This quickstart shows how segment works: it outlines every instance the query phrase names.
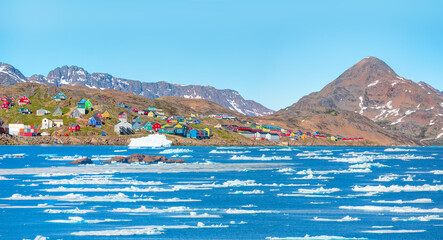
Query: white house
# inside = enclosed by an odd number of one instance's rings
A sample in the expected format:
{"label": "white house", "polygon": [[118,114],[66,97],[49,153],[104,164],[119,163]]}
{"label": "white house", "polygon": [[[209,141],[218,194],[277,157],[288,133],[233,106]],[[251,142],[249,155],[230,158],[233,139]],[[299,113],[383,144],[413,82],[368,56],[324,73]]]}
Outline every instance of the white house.
{"label": "white house", "polygon": [[42,124],[41,129],[46,129],[53,128],[54,126],[54,122],[53,120],[48,118],[44,118],[43,120],[42,118]]}
{"label": "white house", "polygon": [[55,119],[53,120],[54,122],[55,127],[59,127],[59,128],[63,126],[63,119]]}
{"label": "white house", "polygon": [[36,111],[36,115],[39,116],[47,115],[51,113],[50,111],[44,109],[40,109]]}
{"label": "white house", "polygon": [[24,124],[9,124],[8,129],[9,127],[9,134],[12,135],[19,135],[21,129],[24,129]]}
{"label": "white house", "polygon": [[119,134],[125,133],[124,132],[124,130],[128,130],[132,131],[132,124],[127,122],[120,122],[115,125],[114,126],[114,131]]}

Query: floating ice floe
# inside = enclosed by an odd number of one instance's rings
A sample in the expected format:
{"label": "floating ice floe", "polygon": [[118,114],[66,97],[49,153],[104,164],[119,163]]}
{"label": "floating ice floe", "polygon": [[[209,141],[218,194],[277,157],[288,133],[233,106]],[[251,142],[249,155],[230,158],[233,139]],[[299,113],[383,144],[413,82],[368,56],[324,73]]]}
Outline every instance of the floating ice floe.
{"label": "floating ice floe", "polygon": [[40,174],[34,175],[34,177],[51,177],[66,176],[75,176],[79,174],[69,173],[44,173]]}
{"label": "floating ice floe", "polygon": [[432,173],[436,175],[442,175],[443,174],[443,170],[433,170],[429,172]]}
{"label": "floating ice floe", "polygon": [[240,171],[244,169],[255,170],[271,170],[289,165],[286,163],[217,163],[209,164],[187,163],[181,164],[166,164],[144,165],[130,165],[126,164],[116,165],[111,164],[95,165],[60,167],[21,168],[11,169],[0,169],[0,175],[32,175],[46,173],[65,173],[67,172],[75,174],[113,174],[117,172],[120,173],[156,173],[199,172],[215,172]]}
{"label": "floating ice floe", "polygon": [[314,221],[332,222],[347,222],[354,221],[358,221],[362,220],[356,217],[354,218],[349,216],[345,216],[345,217],[338,219],[330,219],[315,217],[311,220]]}
{"label": "floating ice floe", "polygon": [[218,150],[214,149],[216,150],[212,150],[208,153],[215,154],[241,154],[250,153],[250,151],[229,151],[231,150],[227,151]]}
{"label": "floating ice floe", "polygon": [[351,168],[353,169],[337,170],[333,170],[317,171],[313,171],[310,169],[306,170],[302,170],[296,173],[297,174],[301,175],[314,174],[319,174],[321,175],[333,173],[332,174],[352,173],[368,173],[372,172],[372,170],[368,168],[361,169],[359,168]]}
{"label": "floating ice floe", "polygon": [[292,160],[292,158],[288,156],[284,156],[282,157],[278,156],[274,156],[266,157],[264,154],[260,157],[256,157],[241,155],[239,156],[235,155],[230,158],[232,160],[252,160],[261,161],[278,160]]}
{"label": "floating ice floe", "polygon": [[416,192],[437,191],[443,191],[443,185],[434,185],[424,184],[426,185],[419,186],[415,186],[409,185],[401,186],[397,185],[385,186],[380,185],[376,186],[369,186],[371,185],[363,186],[357,186],[359,185],[354,186],[352,190],[354,191],[361,192]]}
{"label": "floating ice floe", "polygon": [[48,185],[160,185],[164,183],[157,181],[140,181],[128,178],[119,178],[97,177],[76,177],[71,179],[56,179],[42,180],[42,183]]}
{"label": "floating ice floe", "polygon": [[0,181],[5,180],[16,180],[13,178],[7,178],[3,176],[0,176]]}
{"label": "floating ice floe", "polygon": [[129,219],[115,219],[91,220],[85,220],[84,218],[76,216],[72,216],[74,217],[68,217],[68,219],[66,220],[49,220],[45,222],[58,223],[85,223],[92,224],[108,222],[114,222],[129,221],[133,221]]}
{"label": "floating ice floe", "polygon": [[384,229],[389,228],[393,228],[393,226],[373,226],[370,228],[379,229]]}
{"label": "floating ice floe", "polygon": [[228,194],[246,194],[244,195],[251,194],[264,194],[264,191],[255,189],[256,190],[250,191],[239,191],[231,192]]}
{"label": "floating ice floe", "polygon": [[190,149],[185,149],[177,148],[175,149],[167,149],[160,152],[158,153],[161,154],[175,154],[186,153],[190,153],[194,151]]}
{"label": "floating ice floe", "polygon": [[230,209],[225,210],[225,213],[230,214],[251,214],[268,213],[279,213],[279,211],[271,210],[252,210],[238,209],[234,209],[228,208]]}
{"label": "floating ice floe", "polygon": [[358,164],[350,165],[349,168],[353,168],[364,169],[374,167],[379,167],[377,168],[386,167],[390,167],[388,166],[383,164],[377,163],[360,163],[362,164]]}
{"label": "floating ice floe", "polygon": [[70,235],[83,236],[122,236],[143,235],[156,235],[163,234],[165,230],[170,229],[186,229],[209,228],[225,228],[229,227],[228,225],[220,224],[205,225],[204,223],[198,222],[196,226],[184,225],[173,225],[151,226],[137,226],[115,229],[117,230],[86,231],[74,232]]}
{"label": "floating ice floe", "polygon": [[144,235],[159,235],[165,233],[156,228],[151,228],[147,227],[149,228],[133,229],[125,229],[111,230],[91,231],[83,231],[75,232],[71,233],[71,235],[82,236],[123,236]]}
{"label": "floating ice floe", "polygon": [[405,233],[417,233],[426,232],[426,230],[409,230],[405,229],[397,230],[387,229],[383,229],[385,230],[366,230],[361,232],[367,233],[384,234],[388,234]]}
{"label": "floating ice floe", "polygon": [[110,210],[110,212],[129,213],[169,213],[184,212],[188,212],[195,211],[198,209],[192,209],[188,207],[181,206],[175,207],[171,207],[160,209],[156,207],[151,208],[147,208],[143,205],[138,208],[115,208],[112,210]]}
{"label": "floating ice floe", "polygon": [[156,134],[152,134],[150,135],[145,137],[137,138],[132,138],[131,137],[129,146],[130,148],[149,147],[169,147],[172,145],[172,141],[168,140],[167,139],[165,135]]}
{"label": "floating ice floe", "polygon": [[81,194],[76,194],[70,193],[70,194],[58,196],[44,195],[33,196],[29,196],[18,194],[14,194],[8,198],[2,198],[8,200],[54,200],[72,202],[83,202],[81,201],[88,202],[139,202],[143,201],[150,202],[197,202],[202,200],[194,199],[181,199],[177,198],[161,199],[145,198],[141,196],[134,195],[134,198],[131,198],[126,195],[122,193],[114,194],[110,194],[102,196],[88,196]]}
{"label": "floating ice floe", "polygon": [[183,189],[178,188],[165,188],[153,187],[141,188],[133,186],[124,188],[66,188],[61,186],[57,188],[46,189],[42,189],[42,191],[51,192],[173,192],[181,190]]}
{"label": "floating ice floe", "polygon": [[322,187],[314,189],[298,189],[298,193],[311,194],[327,194],[335,192],[342,191],[338,188],[334,188],[326,189]]}
{"label": "floating ice floe", "polygon": [[425,209],[407,206],[403,207],[399,207],[381,206],[373,206],[368,205],[364,206],[342,206],[338,207],[341,209],[356,210],[368,211],[377,212],[387,212],[408,213],[439,213],[443,212],[443,209],[435,208],[429,209]]}
{"label": "floating ice floe", "polygon": [[398,179],[398,175],[392,174],[388,175],[382,175],[378,177],[379,178],[373,180],[373,181],[382,182],[386,182],[393,181],[397,179]]}
{"label": "floating ice floe", "polygon": [[195,213],[197,212],[190,212],[189,215],[177,215],[169,216],[167,217],[174,218],[221,218],[221,216],[219,215],[212,215],[207,213],[199,214]]}
{"label": "floating ice floe", "polygon": [[45,213],[56,214],[85,214],[89,213],[96,212],[95,210],[87,210],[76,208],[74,209],[48,209],[44,210]]}
{"label": "floating ice floe", "polygon": [[438,215],[425,215],[427,216],[412,217],[406,218],[402,218],[394,217],[393,216],[392,221],[416,221],[427,222],[433,220],[443,220],[443,218]]}
{"label": "floating ice floe", "polygon": [[325,235],[315,236],[306,235],[303,237],[282,237],[284,238],[276,237],[268,237],[265,239],[272,240],[355,240],[368,239],[366,238],[357,238],[353,237],[347,238],[349,237],[333,236],[329,236]]}
{"label": "floating ice floe", "polygon": [[399,148],[388,148],[383,151],[388,152],[404,152],[417,151],[417,149],[400,148]]}
{"label": "floating ice floe", "polygon": [[433,203],[433,200],[428,198],[421,198],[423,199],[407,200],[394,200],[390,201],[386,200],[376,200],[378,201],[373,200],[372,202],[379,203],[387,203],[400,204],[417,203]]}
{"label": "floating ice floe", "polygon": [[312,175],[314,174],[311,174],[304,176],[300,178],[293,178],[291,179],[298,180],[312,180],[314,179],[321,180],[334,179],[334,177],[325,177],[321,175],[317,176]]}
{"label": "floating ice floe", "polygon": [[72,161],[80,159],[85,158],[85,156],[77,155],[73,155],[75,156],[59,156],[47,157],[46,160],[53,161]]}

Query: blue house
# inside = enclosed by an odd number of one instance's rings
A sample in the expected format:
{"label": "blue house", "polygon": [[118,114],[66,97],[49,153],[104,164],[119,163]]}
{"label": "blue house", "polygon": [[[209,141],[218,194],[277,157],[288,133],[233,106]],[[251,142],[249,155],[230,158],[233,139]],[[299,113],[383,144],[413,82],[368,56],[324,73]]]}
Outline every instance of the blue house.
{"label": "blue house", "polygon": [[86,103],[86,101],[83,97],[79,102],[80,103]]}
{"label": "blue house", "polygon": [[194,129],[192,129],[191,131],[190,129],[188,136],[191,138],[197,138],[198,134],[198,130]]}
{"label": "blue house", "polygon": [[200,124],[202,122],[198,119],[197,119],[195,120],[194,121],[195,124]]}
{"label": "blue house", "polygon": [[103,130],[103,132],[101,132],[101,136],[106,136],[106,134]]}
{"label": "blue house", "polygon": [[141,127],[140,123],[136,122],[134,122],[132,126],[132,129],[135,131],[140,131]]}
{"label": "blue house", "polygon": [[134,124],[135,123],[139,123],[140,125],[141,121],[141,118],[137,116],[137,117],[133,119]]}
{"label": "blue house", "polygon": [[102,126],[102,122],[100,118],[96,117],[91,117],[89,121],[89,126],[95,127],[97,128],[101,128]]}

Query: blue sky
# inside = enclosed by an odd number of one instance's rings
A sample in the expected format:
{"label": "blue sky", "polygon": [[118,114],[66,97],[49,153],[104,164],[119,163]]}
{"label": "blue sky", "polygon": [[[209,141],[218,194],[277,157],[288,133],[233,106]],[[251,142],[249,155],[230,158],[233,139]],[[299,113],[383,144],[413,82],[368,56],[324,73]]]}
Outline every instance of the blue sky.
{"label": "blue sky", "polygon": [[89,72],[106,72],[114,76],[143,81],[165,81],[183,84],[209,85],[222,89],[227,88],[237,90],[247,99],[253,99],[275,110],[289,106],[308,93],[319,90],[351,66],[367,56],[374,56],[383,60],[401,76],[416,81],[426,81],[438,89],[443,90],[443,1],[278,1],[207,0],[119,1],[0,1],[0,61],[12,64],[27,77],[35,73],[45,75],[53,68],[64,65],[77,65],[83,67]]}

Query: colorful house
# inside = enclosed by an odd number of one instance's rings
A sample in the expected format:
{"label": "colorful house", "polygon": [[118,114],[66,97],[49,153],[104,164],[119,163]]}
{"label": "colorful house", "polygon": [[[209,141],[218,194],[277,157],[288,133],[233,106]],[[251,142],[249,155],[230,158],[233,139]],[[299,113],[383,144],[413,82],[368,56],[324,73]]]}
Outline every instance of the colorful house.
{"label": "colorful house", "polygon": [[89,99],[85,101],[85,105],[86,109],[92,109],[92,104]]}
{"label": "colorful house", "polygon": [[78,103],[77,104],[77,109],[82,115],[86,114],[86,107],[84,102],[82,102],[84,103],[80,102]]}
{"label": "colorful house", "polygon": [[68,127],[68,131],[73,132],[81,131],[79,130],[81,129],[79,124],[70,124]]}
{"label": "colorful house", "polygon": [[53,120],[52,120],[48,118],[44,118],[43,120],[42,118],[42,124],[41,129],[47,129],[52,128],[54,127],[54,123]]}
{"label": "colorful house", "polygon": [[152,118],[157,116],[155,112],[153,111],[149,111],[148,116],[149,117],[151,117]]}
{"label": "colorful house", "polygon": [[126,112],[121,112],[118,114],[118,118],[120,122],[127,122],[128,117]]}
{"label": "colorful house", "polygon": [[50,111],[44,109],[40,109],[36,111],[36,115],[39,116],[47,115],[51,113]]}
{"label": "colorful house", "polygon": [[135,121],[132,125],[132,129],[135,131],[140,131],[141,130],[141,126],[140,123],[136,122]]}
{"label": "colorful house", "polygon": [[55,119],[53,120],[54,124],[55,127],[59,127],[59,128],[63,126],[64,125],[63,120],[64,119]]}
{"label": "colorful house", "polygon": [[141,125],[143,130],[144,129],[147,131],[152,131],[152,124],[149,122],[145,122],[147,123],[144,123]]}
{"label": "colorful house", "polygon": [[107,111],[106,111],[102,114],[102,118],[106,119],[110,119],[110,113]]}
{"label": "colorful house", "polygon": [[96,128],[101,128],[102,126],[102,122],[100,118],[96,117],[95,118],[94,116],[90,118],[88,125]]}
{"label": "colorful house", "polygon": [[81,116],[81,112],[77,109],[71,113],[71,118],[80,118]]}
{"label": "colorful house", "polygon": [[133,121],[135,123],[139,123],[140,125],[141,121],[141,118],[138,116],[134,118]]}
{"label": "colorful house", "polygon": [[32,113],[30,109],[23,108],[19,108],[21,109],[18,109],[18,113],[26,115],[27,114],[31,114]]}
{"label": "colorful house", "polygon": [[56,107],[56,110],[55,108],[52,115],[55,116],[59,116],[63,115],[62,110],[60,107]]}
{"label": "colorful house", "polygon": [[19,100],[19,105],[24,105],[29,104],[31,103],[29,99],[24,95],[25,96],[22,96]]}
{"label": "colorful house", "polygon": [[134,108],[133,107],[132,112],[136,112],[136,113],[140,111],[138,108]]}
{"label": "colorful house", "polygon": [[158,132],[161,127],[162,127],[160,123],[155,123],[153,124],[152,125],[152,130]]}
{"label": "colorful house", "polygon": [[9,109],[9,106],[11,105],[4,103],[3,102],[0,106],[0,109],[4,109],[5,110]]}
{"label": "colorful house", "polygon": [[106,136],[106,131],[105,133],[104,131],[99,134],[102,136]]}
{"label": "colorful house", "polygon": [[134,134],[134,133],[132,129],[132,124],[129,123],[125,121],[121,121],[123,122],[120,122],[115,125],[114,126],[114,131],[119,134],[122,135],[127,135]]}
{"label": "colorful house", "polygon": [[58,93],[58,94],[53,97],[53,99],[57,101],[66,100],[67,98],[65,94],[61,92]]}
{"label": "colorful house", "polygon": [[163,128],[159,129],[159,131],[157,132],[162,133],[171,134],[175,134],[175,129],[171,127],[166,127],[168,128]]}
{"label": "colorful house", "polygon": [[92,116],[97,117],[98,117],[102,122],[103,118],[102,114],[98,113],[96,113]]}

